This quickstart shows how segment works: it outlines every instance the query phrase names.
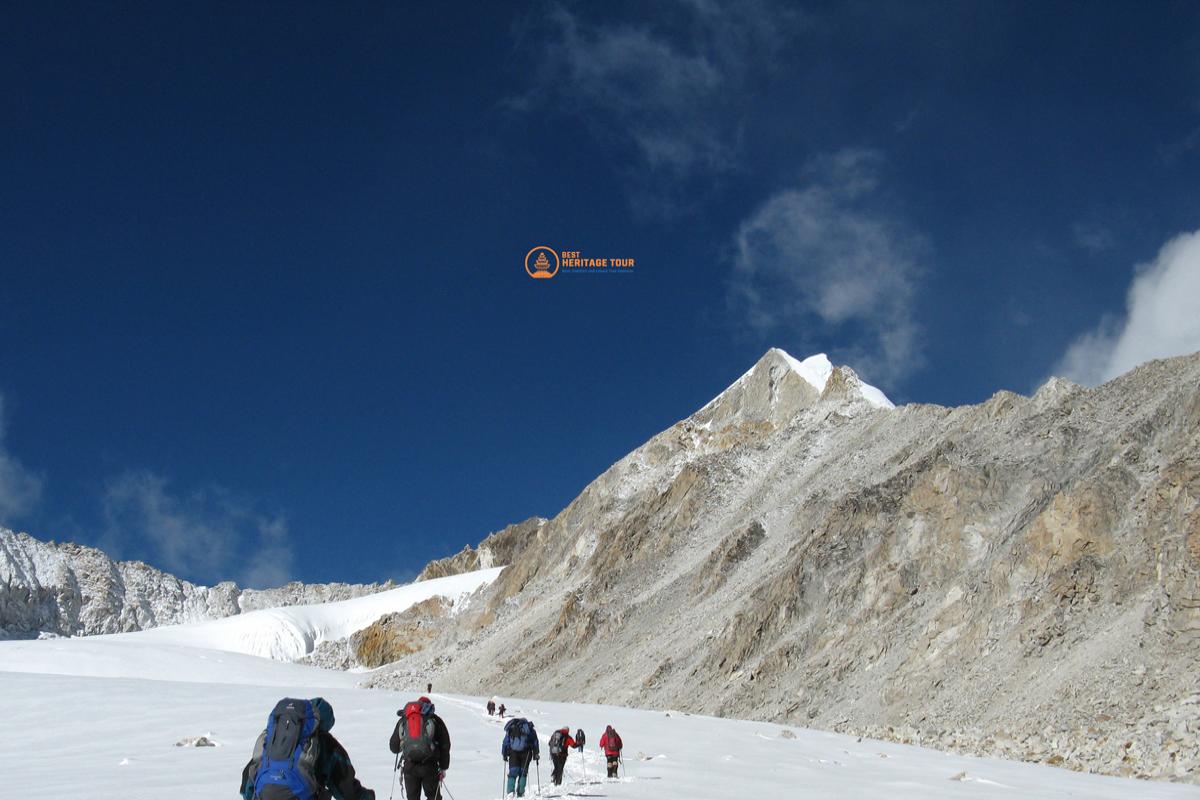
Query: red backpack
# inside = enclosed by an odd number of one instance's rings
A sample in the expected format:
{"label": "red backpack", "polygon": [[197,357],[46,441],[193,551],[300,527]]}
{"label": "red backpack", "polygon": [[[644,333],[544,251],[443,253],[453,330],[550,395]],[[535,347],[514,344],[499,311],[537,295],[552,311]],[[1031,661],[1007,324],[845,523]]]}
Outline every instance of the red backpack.
{"label": "red backpack", "polygon": [[415,701],[406,704],[403,711],[404,719],[401,738],[401,752],[407,764],[419,764],[431,761],[437,757],[437,748],[435,740],[436,724],[431,716],[426,716],[421,713],[422,703]]}

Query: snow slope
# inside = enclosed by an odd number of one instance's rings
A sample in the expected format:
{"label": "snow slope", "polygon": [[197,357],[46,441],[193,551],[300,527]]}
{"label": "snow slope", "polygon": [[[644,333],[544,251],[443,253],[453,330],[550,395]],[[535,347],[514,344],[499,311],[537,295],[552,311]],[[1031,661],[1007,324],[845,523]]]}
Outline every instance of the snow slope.
{"label": "snow slope", "polygon": [[294,661],[310,653],[321,642],[342,639],[370,625],[386,614],[399,612],[437,595],[453,600],[457,612],[471,593],[494,580],[504,567],[498,567],[405,585],[392,590],[332,603],[292,606],[250,612],[217,620],[161,627],[150,630],[95,638],[106,640],[126,640],[140,644],[173,645],[239,653],[282,661]]}
{"label": "snow slope", "polygon": [[[272,660],[186,647],[132,636],[0,643],[7,730],[11,732],[0,751],[5,796],[118,800],[233,798],[251,746],[269,710],[280,696],[326,696],[336,711],[335,733],[350,752],[362,781],[385,799],[390,791],[392,757],[386,746],[399,706],[412,695],[350,687],[351,676]],[[1150,800],[1200,800],[1200,788],[1079,774],[1043,766],[952,756],[924,749],[788,727],[795,738],[784,738],[778,725],[619,708],[503,698],[510,709],[535,721],[543,742],[555,727],[584,728],[589,743],[584,756],[571,752],[563,788],[550,787],[548,757],[541,766],[541,797],[603,797],[612,800],[690,800],[716,798],[877,800],[1127,798]],[[498,798],[503,767],[499,755],[501,724],[483,711],[483,698],[432,695],[451,732],[454,746],[446,787],[456,800]],[[603,758],[596,746],[605,724],[614,724],[626,740],[625,774],[614,782],[602,778]],[[202,735],[216,742],[216,747],[176,747],[177,742]]]}
{"label": "snow slope", "polygon": [[[258,657],[225,651],[158,642],[137,641],[130,636],[105,636],[0,642],[0,672],[22,672],[95,678],[111,678],[179,682],[282,686],[307,684],[353,688],[362,675],[293,664],[281,663]],[[8,687],[8,676],[4,675],[2,686]]]}

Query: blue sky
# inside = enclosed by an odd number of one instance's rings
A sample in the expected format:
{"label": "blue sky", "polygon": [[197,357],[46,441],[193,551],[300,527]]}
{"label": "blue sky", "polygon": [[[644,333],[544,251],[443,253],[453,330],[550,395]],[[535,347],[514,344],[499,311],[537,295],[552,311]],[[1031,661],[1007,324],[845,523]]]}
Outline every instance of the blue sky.
{"label": "blue sky", "polygon": [[[409,577],[426,562],[533,514],[552,516],[615,459],[706,402],[772,346],[849,364],[899,402],[976,403],[1000,388],[1028,392],[1052,372],[1095,384],[1148,358],[1200,350],[1200,10],[1192,3],[679,3],[441,3],[423,9],[372,3],[48,3],[6,8],[0,38],[0,523],[46,538],[80,540],[199,581],[368,580]],[[534,245],[637,260],[632,274],[589,274],[530,280],[521,260]]]}

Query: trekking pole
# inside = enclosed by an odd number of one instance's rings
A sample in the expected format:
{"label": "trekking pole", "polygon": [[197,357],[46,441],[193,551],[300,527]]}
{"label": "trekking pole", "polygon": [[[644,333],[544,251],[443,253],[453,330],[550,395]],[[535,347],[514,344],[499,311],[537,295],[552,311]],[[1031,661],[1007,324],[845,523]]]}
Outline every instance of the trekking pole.
{"label": "trekking pole", "polygon": [[391,787],[391,791],[389,793],[389,800],[393,798],[396,780],[396,774],[398,770],[399,760],[400,756],[397,752],[394,765],[393,774],[393,779]]}
{"label": "trekking pole", "polygon": [[537,792],[540,796],[541,792],[540,775],[540,758],[535,760],[538,782],[538,787]]}
{"label": "trekking pole", "polygon": [[500,794],[502,798],[506,796],[507,790],[506,782],[507,774],[507,765],[506,761],[502,761],[502,790]]}
{"label": "trekking pole", "polygon": [[453,796],[450,792],[443,778],[440,781],[439,797],[442,790],[446,790],[445,791],[450,800],[454,800]]}

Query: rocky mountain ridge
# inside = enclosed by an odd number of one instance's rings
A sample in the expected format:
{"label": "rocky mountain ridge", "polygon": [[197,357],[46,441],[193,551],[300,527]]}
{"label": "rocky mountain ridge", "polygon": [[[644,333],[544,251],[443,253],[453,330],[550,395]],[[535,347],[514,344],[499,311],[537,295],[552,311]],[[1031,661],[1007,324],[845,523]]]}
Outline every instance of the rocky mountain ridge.
{"label": "rocky mountain ridge", "polygon": [[158,626],[221,618],[257,609],[341,600],[394,587],[395,583],[357,585],[335,583],[311,585],[295,582],[267,590],[243,589],[230,580],[209,588],[191,583],[137,561],[114,561],[101,550],[72,543],[43,542],[26,534],[0,528],[0,638],[26,638],[41,635],[89,635],[141,630]]}
{"label": "rocky mountain ridge", "polygon": [[467,546],[453,556],[429,562],[415,579],[419,581],[514,563],[517,551],[521,549],[531,536],[536,536],[538,530],[549,521],[539,517],[532,517],[524,521],[490,534],[476,547]]}
{"label": "rocky mountain ridge", "polygon": [[526,528],[507,542],[509,566],[470,613],[431,636],[431,619],[389,621],[401,639],[420,628],[418,647],[385,646],[386,630],[371,636],[373,651],[404,654],[370,681],[396,687],[430,679],[448,690],[654,707],[794,723],[1111,773],[1196,781],[1200,762],[1200,576],[1200,355],[1153,362],[1094,390],[1052,379],[1030,398],[1003,391],[977,406],[951,407],[870,403],[852,370],[834,367],[819,386],[804,378],[782,351],[771,351],[718,398],[615,463],[554,518]]}

